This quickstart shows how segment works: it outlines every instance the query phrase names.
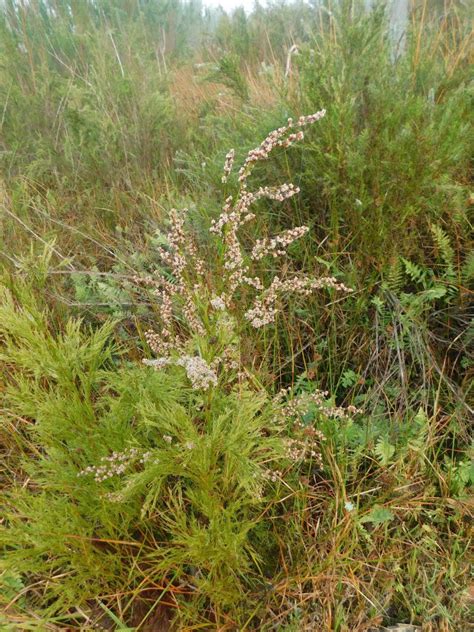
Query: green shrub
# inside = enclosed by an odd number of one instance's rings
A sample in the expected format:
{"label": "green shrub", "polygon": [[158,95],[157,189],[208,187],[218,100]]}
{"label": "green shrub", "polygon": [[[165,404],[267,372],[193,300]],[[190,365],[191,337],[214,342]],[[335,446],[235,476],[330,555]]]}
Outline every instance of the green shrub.
{"label": "green shrub", "polygon": [[110,324],[95,332],[81,331],[79,323],[70,322],[63,335],[55,337],[47,330],[47,314],[39,314],[33,306],[18,309],[4,290],[2,313],[3,360],[8,366],[10,382],[2,398],[9,416],[24,420],[22,473],[6,492],[2,500],[5,525],[2,538],[6,551],[6,568],[31,581],[45,582],[43,590],[29,601],[50,615],[64,614],[71,607],[86,607],[89,600],[116,592],[153,590],[156,585],[168,586],[172,594],[190,593],[199,603],[206,599],[215,607],[222,608],[241,603],[250,587],[246,576],[258,578],[265,564],[252,542],[252,533],[269,500],[262,472],[282,453],[267,396],[243,385],[235,388],[224,383],[204,395],[189,387],[183,368],[167,372],[125,365],[116,368],[111,364]]}
{"label": "green shrub", "polygon": [[[301,407],[315,406],[321,416],[347,414],[340,409],[326,408],[323,394],[315,393],[313,399],[285,403],[283,396],[273,400],[240,352],[239,319],[249,320],[256,329],[273,321],[283,293],[308,293],[321,287],[348,290],[334,279],[298,276],[276,277],[266,288],[250,268],[263,258],[284,255],[288,245],[307,231],[299,229],[257,242],[251,252],[245,252],[238,230],[252,219],[251,204],[261,198],[284,200],[298,191],[291,185],[247,190],[253,168],[273,150],[300,140],[301,128],[321,118],[322,112],[272,132],[248,157],[239,174],[240,185],[234,200],[230,196],[220,217],[212,226],[224,264],[222,278],[205,267],[179,213],[173,212],[170,232],[160,253],[164,270],[140,281],[152,288],[157,304],[160,333],[146,332],[149,347],[161,357],[144,360],[147,368],[121,362],[111,342],[111,323],[93,331],[70,319],[61,334],[49,331],[50,312],[38,305],[25,283],[14,292],[3,286],[0,314],[1,355],[7,382],[2,399],[7,418],[22,420],[24,427],[18,429],[22,439],[14,458],[21,475],[10,481],[3,496],[5,523],[2,535],[7,576],[17,573],[43,588],[27,602],[46,616],[63,616],[72,608],[86,608],[91,599],[110,599],[114,593],[139,596],[160,586],[157,602],[168,592],[178,607],[178,618],[197,621],[205,612],[218,624],[223,616],[241,622],[259,605],[254,593],[262,590],[275,564],[269,552],[277,549],[286,529],[278,511],[296,463],[318,463],[320,435],[316,428],[307,438],[297,422]],[[238,304],[246,299],[245,285],[256,293],[250,308],[242,310]],[[233,154],[227,154],[224,179],[232,172]]]}

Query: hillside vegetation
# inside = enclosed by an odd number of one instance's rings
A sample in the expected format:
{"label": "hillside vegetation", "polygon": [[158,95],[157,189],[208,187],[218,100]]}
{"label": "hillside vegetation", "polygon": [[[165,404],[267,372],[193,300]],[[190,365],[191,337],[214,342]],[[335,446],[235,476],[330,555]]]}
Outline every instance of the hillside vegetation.
{"label": "hillside vegetation", "polygon": [[467,2],[413,2],[405,37],[395,38],[384,5],[345,0],[256,6],[252,14],[203,9],[199,3],[176,0],[6,0],[0,7],[0,622],[1,630],[165,630],[366,631],[408,622],[425,631],[465,632],[469,624],[472,509],[473,316],[472,167],[472,13]]}

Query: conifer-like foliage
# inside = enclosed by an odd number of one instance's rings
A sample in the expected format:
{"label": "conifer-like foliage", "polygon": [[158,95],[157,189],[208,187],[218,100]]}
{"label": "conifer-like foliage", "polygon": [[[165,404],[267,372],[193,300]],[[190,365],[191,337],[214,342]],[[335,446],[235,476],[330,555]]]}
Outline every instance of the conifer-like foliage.
{"label": "conifer-like foliage", "polygon": [[[12,418],[23,421],[20,433],[24,451],[19,461],[22,473],[3,497],[6,522],[3,534],[8,572],[31,575],[44,585],[39,602],[49,616],[84,606],[97,596],[160,590],[171,593],[182,625],[202,611],[218,622],[222,616],[238,621],[249,612],[275,563],[273,554],[285,539],[286,526],[278,511],[303,468],[321,468],[318,444],[325,438],[314,424],[304,424],[301,418],[314,408],[320,418],[343,417],[356,410],[329,407],[323,393],[288,399],[289,391],[272,398],[241,357],[238,318],[258,320],[254,328],[273,322],[281,293],[297,292],[306,295],[321,287],[350,291],[331,277],[290,276],[289,281],[276,276],[268,287],[251,275],[250,262],[268,256],[285,256],[287,246],[306,232],[298,230],[257,243],[257,256],[243,252],[239,229],[255,217],[250,208],[260,197],[282,201],[298,192],[292,184],[249,191],[247,182],[256,163],[268,159],[271,153],[303,139],[301,128],[320,119],[325,112],[299,119],[294,133],[293,122],[272,132],[251,152],[240,170],[237,198],[228,197],[219,220],[210,227],[221,238],[226,276],[223,283],[200,259],[183,220],[175,211],[167,241],[159,254],[168,271],[135,282],[153,288],[159,314],[160,334],[150,331],[146,337],[151,350],[165,355],[136,364],[121,361],[111,341],[112,323],[91,330],[78,320],[68,320],[61,334],[49,331],[50,313],[38,306],[24,283],[15,292],[2,285],[1,336],[7,382],[3,400]],[[250,310],[238,310],[242,285],[248,285],[258,293]],[[229,152],[224,169],[224,181],[233,169],[233,152]]]}
{"label": "conifer-like foliage", "polygon": [[89,599],[125,591],[156,591],[158,585],[174,594],[206,599],[222,608],[241,601],[250,586],[244,576],[261,576],[262,553],[255,535],[261,513],[268,509],[271,495],[264,474],[284,453],[267,395],[243,385],[222,384],[206,393],[194,391],[181,368],[163,371],[111,362],[110,324],[94,332],[81,331],[81,323],[70,321],[60,337],[48,332],[48,312],[41,312],[36,305],[16,306],[10,293],[3,288],[2,327],[3,353],[9,383],[2,398],[12,420],[22,419],[18,429],[22,451],[21,472],[2,499],[4,524],[2,539],[9,552],[7,571],[42,580],[50,578],[35,598],[49,614],[63,613],[73,606],[84,606]]}

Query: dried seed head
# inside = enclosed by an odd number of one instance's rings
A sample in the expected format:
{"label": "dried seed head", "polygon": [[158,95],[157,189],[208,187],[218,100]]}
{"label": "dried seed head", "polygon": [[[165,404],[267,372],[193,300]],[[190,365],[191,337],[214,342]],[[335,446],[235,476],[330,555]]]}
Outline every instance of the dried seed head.
{"label": "dried seed head", "polygon": [[234,149],[231,149],[227,154],[225,159],[224,168],[224,173],[222,177],[222,183],[226,183],[228,177],[231,172],[233,165],[234,161],[235,153]]}

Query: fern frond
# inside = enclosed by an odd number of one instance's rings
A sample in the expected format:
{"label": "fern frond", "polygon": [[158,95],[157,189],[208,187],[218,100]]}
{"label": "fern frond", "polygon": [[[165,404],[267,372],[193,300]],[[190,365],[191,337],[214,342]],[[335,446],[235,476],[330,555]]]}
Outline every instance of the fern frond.
{"label": "fern frond", "polygon": [[404,281],[404,270],[401,259],[398,257],[391,265],[388,271],[386,283],[388,289],[395,294],[399,294],[403,287]]}
{"label": "fern frond", "polygon": [[470,283],[474,280],[474,250],[471,250],[467,255],[461,269],[461,277],[463,281],[466,285]]}
{"label": "fern frond", "polygon": [[421,284],[425,281],[428,274],[428,270],[424,267],[409,260],[403,257],[401,257],[406,273],[409,277],[414,283]]}
{"label": "fern frond", "polygon": [[449,237],[445,231],[437,224],[432,224],[430,228],[432,233],[435,245],[439,255],[446,267],[445,276],[451,279],[455,277],[455,254]]}

